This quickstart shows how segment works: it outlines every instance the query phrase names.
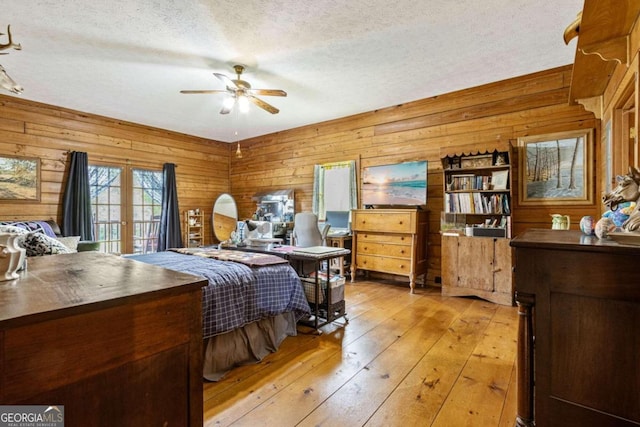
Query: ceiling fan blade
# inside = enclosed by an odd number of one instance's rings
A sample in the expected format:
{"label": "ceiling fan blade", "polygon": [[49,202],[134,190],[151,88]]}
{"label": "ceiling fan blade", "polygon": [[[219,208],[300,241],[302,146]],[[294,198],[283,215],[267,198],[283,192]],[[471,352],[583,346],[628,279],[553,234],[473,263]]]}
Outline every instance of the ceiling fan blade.
{"label": "ceiling fan blade", "polygon": [[181,90],[180,93],[187,94],[201,94],[220,93],[228,93],[228,91],[226,90]]}
{"label": "ceiling fan blade", "polygon": [[282,90],[272,89],[251,89],[247,91],[252,95],[269,96],[277,96],[286,97],[287,93],[286,92]]}
{"label": "ceiling fan blade", "polygon": [[256,105],[261,108],[273,114],[278,114],[279,110],[273,106],[265,102],[260,99],[253,96],[247,96],[248,99]]}
{"label": "ceiling fan blade", "polygon": [[233,89],[239,89],[239,88],[234,81],[225,75],[223,74],[217,73],[213,73],[214,75],[226,85],[226,87]]}

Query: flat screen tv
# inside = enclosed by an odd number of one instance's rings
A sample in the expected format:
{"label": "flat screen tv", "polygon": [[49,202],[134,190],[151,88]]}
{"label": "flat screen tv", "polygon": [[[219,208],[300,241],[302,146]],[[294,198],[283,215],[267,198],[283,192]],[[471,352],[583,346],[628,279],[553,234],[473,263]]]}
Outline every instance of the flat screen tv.
{"label": "flat screen tv", "polygon": [[421,206],[427,204],[427,161],[414,161],[400,163],[367,167],[363,168],[362,183],[362,206],[388,205],[395,206],[403,205],[408,206]]}

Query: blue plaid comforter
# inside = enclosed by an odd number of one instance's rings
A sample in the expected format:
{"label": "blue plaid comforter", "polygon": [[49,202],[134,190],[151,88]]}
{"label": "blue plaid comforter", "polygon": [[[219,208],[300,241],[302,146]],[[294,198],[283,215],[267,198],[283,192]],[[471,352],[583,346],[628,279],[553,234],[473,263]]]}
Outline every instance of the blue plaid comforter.
{"label": "blue plaid comforter", "polygon": [[300,280],[294,269],[288,264],[271,265],[251,268],[240,263],[224,261],[167,251],[149,254],[127,256],[127,258],[164,267],[173,270],[205,277],[209,281],[209,285],[203,288],[203,338],[226,332],[263,318],[291,311],[299,318],[310,313],[310,308],[305,296]]}

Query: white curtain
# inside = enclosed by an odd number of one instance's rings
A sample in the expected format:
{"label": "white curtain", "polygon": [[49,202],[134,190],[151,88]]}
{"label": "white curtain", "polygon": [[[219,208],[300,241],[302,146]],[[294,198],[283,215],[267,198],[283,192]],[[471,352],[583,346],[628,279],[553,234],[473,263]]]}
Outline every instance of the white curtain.
{"label": "white curtain", "polygon": [[349,161],[337,162],[319,165],[315,165],[314,170],[314,180],[312,210],[318,216],[319,220],[324,220],[326,211],[348,211],[352,209],[357,209],[357,193],[356,164],[354,160]]}

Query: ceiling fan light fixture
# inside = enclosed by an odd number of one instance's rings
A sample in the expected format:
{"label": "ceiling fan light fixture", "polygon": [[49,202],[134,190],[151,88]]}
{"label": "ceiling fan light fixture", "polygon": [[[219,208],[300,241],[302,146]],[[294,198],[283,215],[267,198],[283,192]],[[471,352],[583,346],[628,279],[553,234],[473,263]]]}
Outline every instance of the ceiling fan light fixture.
{"label": "ceiling fan light fixture", "polygon": [[231,110],[232,109],[234,105],[236,100],[234,96],[229,96],[225,98],[223,102],[223,108],[229,110]]}
{"label": "ceiling fan light fixture", "polygon": [[241,113],[248,113],[249,109],[249,100],[246,96],[242,95],[241,94],[238,98],[238,103],[239,109]]}
{"label": "ceiling fan light fixture", "polygon": [[277,89],[253,89],[250,83],[240,78],[244,70],[244,66],[235,64],[234,69],[237,75],[237,79],[232,79],[221,73],[213,73],[219,80],[225,84],[225,90],[181,90],[180,93],[189,94],[199,94],[226,93],[227,97],[223,103],[223,107],[219,114],[229,114],[234,107],[238,106],[242,113],[248,112],[250,102],[254,104],[258,107],[272,114],[277,114],[279,109],[257,97],[260,96],[269,96],[286,97],[287,93],[283,90]]}

